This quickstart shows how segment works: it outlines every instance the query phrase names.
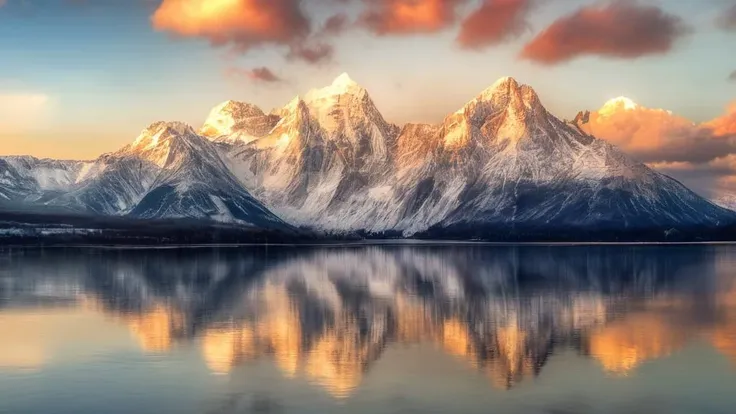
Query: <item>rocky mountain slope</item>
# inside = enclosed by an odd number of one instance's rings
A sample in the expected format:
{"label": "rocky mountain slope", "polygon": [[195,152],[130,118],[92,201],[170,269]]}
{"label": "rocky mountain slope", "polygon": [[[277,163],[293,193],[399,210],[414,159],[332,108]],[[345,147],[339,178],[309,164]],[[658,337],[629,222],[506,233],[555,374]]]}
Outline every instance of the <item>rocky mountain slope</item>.
{"label": "rocky mountain slope", "polygon": [[150,219],[195,218],[259,227],[284,229],[290,227],[251,196],[231,173],[215,144],[197,134],[191,127],[181,123],[157,122],[145,129],[133,143],[114,153],[104,155],[96,160],[88,162],[40,160],[30,157],[9,157],[0,159],[0,168],[4,169],[5,181],[13,185],[2,186],[6,202],[40,204],[65,210],[104,215],[119,215]]}

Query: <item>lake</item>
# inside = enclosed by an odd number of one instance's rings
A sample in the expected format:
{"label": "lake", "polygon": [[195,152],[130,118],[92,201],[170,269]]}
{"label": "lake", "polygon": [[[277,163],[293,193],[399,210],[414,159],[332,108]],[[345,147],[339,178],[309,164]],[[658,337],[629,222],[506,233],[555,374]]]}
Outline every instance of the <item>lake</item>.
{"label": "lake", "polygon": [[0,250],[0,414],[192,413],[489,413],[572,414],[733,413],[736,406],[736,246],[498,246],[494,245],[389,244],[340,247],[243,247],[156,249],[69,248]]}

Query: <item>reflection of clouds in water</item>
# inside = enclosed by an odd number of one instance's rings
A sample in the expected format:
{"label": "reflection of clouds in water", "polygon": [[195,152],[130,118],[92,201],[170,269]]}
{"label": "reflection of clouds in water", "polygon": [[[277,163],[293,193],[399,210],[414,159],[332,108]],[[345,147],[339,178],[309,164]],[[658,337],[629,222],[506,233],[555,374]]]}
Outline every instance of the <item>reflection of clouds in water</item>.
{"label": "reflection of clouds in water", "polygon": [[736,369],[736,307],[725,311],[717,323],[713,328],[710,334],[710,339],[714,347],[727,358],[728,358]]}
{"label": "reflection of clouds in water", "polygon": [[695,334],[689,327],[685,329],[681,326],[676,326],[664,316],[655,312],[641,312],[627,315],[621,320],[615,321],[600,328],[590,334],[589,343],[589,353],[600,362],[606,371],[620,375],[628,375],[644,362],[658,358],[665,357],[682,348]]}
{"label": "reflection of clouds in water", "polygon": [[[389,344],[431,343],[483,373],[494,387],[506,389],[539,374],[550,356],[559,349],[575,349],[598,360],[606,371],[629,375],[645,362],[672,354],[702,333],[707,333],[715,348],[733,360],[736,353],[735,325],[736,289],[723,291],[722,286],[736,286],[726,264],[715,260],[713,248],[559,248],[539,247],[367,248],[252,251],[122,252],[84,256],[63,255],[47,257],[43,262],[24,256],[10,264],[17,270],[16,289],[32,290],[49,278],[76,286],[97,311],[102,311],[125,323],[147,352],[168,352],[177,341],[198,340],[202,357],[212,372],[226,375],[239,365],[262,358],[270,358],[285,377],[305,378],[338,399],[352,395]],[[696,301],[709,303],[699,308],[697,322],[689,316]]]}

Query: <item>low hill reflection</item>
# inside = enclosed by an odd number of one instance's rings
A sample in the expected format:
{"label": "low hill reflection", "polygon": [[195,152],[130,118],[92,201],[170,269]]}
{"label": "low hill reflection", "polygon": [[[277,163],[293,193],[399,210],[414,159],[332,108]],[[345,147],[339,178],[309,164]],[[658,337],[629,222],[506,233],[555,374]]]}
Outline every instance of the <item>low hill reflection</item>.
{"label": "low hill reflection", "polygon": [[571,349],[598,362],[611,375],[632,375],[642,363],[673,354],[697,338],[707,338],[713,347],[736,364],[736,278],[733,273],[736,257],[732,250],[709,246],[688,247],[600,246],[552,247],[491,247],[366,246],[346,248],[196,249],[172,250],[20,250],[7,253],[0,265],[0,310],[73,303],[103,313],[127,325],[145,352],[166,353],[183,341],[197,343],[209,370],[223,375],[246,363],[269,357],[285,376],[306,378],[339,399],[351,395],[391,344],[430,343],[487,376],[491,385],[505,390],[539,374],[550,357],[560,350]]}

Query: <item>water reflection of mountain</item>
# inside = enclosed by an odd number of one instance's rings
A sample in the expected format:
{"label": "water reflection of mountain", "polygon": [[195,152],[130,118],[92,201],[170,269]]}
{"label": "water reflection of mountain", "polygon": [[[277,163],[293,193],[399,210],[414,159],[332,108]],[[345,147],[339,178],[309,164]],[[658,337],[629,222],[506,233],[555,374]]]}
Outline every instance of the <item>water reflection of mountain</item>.
{"label": "water reflection of mountain", "polygon": [[392,343],[431,343],[484,373],[493,385],[506,390],[528,377],[537,375],[555,350],[572,348],[599,361],[605,371],[627,375],[643,362],[676,352],[705,325],[715,348],[736,361],[736,304],[731,274],[733,252],[713,247],[615,247],[589,246],[567,247],[403,247],[229,249],[217,250],[18,250],[5,255],[0,263],[0,306],[34,305],[40,301],[77,302],[99,309],[127,324],[148,352],[165,352],[180,341],[200,340],[203,357],[211,371],[227,374],[236,366],[265,357],[272,358],[284,375],[306,377],[339,398],[350,394],[360,384],[370,367]]}

